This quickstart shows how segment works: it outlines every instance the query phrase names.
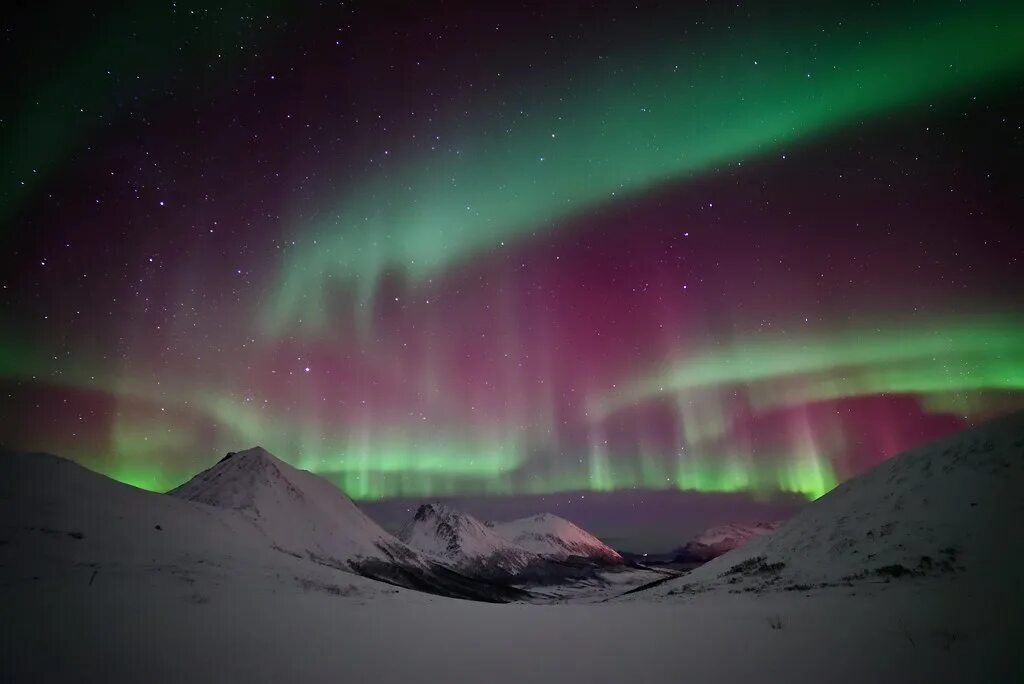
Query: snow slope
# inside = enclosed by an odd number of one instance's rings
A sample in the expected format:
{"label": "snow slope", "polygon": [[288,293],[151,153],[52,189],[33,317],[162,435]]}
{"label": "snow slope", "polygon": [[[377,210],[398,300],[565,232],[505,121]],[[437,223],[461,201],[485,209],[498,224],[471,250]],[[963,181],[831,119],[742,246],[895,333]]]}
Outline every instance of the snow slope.
{"label": "snow slope", "polygon": [[504,573],[514,575],[522,571],[536,559],[536,555],[506,540],[497,534],[488,526],[471,515],[454,510],[440,503],[431,503],[420,506],[411,522],[402,529],[398,536],[413,548],[467,573],[478,574]]}
{"label": "snow slope", "polygon": [[794,589],[899,579],[932,578],[966,574],[995,586],[1019,584],[1024,561],[1024,457],[1024,413],[988,423],[936,442],[905,452],[846,482],[808,506],[771,534],[759,537],[675,580],[632,596],[638,600],[721,587],[739,591]]}
{"label": "snow slope", "polygon": [[374,593],[392,590],[385,584],[368,581],[366,577],[396,585],[451,596],[484,600],[512,600],[524,597],[523,592],[482,583],[425,559],[374,524],[343,493],[315,475],[290,467],[259,448],[231,455],[168,495],[143,491],[117,482],[53,455],[0,452],[0,547],[16,577],[44,577],[62,573],[133,577],[132,581],[160,581],[164,574],[219,585],[232,576],[248,577],[265,591],[281,583],[340,588],[356,587]]}
{"label": "snow slope", "polygon": [[564,560],[574,556],[607,563],[622,563],[623,559],[617,552],[586,531],[565,519],[548,513],[544,513],[508,522],[490,524],[496,534],[512,543],[529,551],[548,558]]}
{"label": "snow slope", "polygon": [[270,544],[284,551],[319,558],[342,567],[349,561],[374,560],[405,563],[421,567],[426,564],[417,554],[381,528],[360,510],[353,501],[331,483],[307,471],[297,469],[278,459],[262,448],[256,447],[248,450],[229,454],[212,467],[167,494],[177,498],[235,511],[250,521],[266,537]]}
{"label": "snow slope", "polygon": [[731,523],[712,527],[697,536],[675,552],[675,562],[705,562],[743,545],[753,538],[769,534],[780,526],[782,522],[761,522],[763,523],[747,524]]}
{"label": "snow slope", "polygon": [[302,556],[273,549],[260,530],[239,514],[124,485],[57,456],[0,451],[0,558],[5,586],[14,587],[38,582],[48,587],[64,585],[102,588],[121,585],[143,590],[157,589],[188,596],[214,592],[231,583],[270,590],[283,585],[334,587],[341,593],[367,595],[398,591],[387,585],[314,562]]}

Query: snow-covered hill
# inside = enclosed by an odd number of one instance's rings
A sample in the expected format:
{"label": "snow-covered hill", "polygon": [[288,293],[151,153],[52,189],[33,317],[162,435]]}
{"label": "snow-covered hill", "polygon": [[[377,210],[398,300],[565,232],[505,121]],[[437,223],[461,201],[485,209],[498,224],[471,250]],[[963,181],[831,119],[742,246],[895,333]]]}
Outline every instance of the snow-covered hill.
{"label": "snow-covered hill", "polygon": [[358,562],[373,560],[403,563],[419,567],[425,566],[424,560],[365,515],[350,498],[326,480],[307,471],[297,469],[278,459],[262,448],[256,447],[245,451],[230,453],[215,465],[168,493],[173,497],[235,511],[249,520],[267,539],[269,544],[286,552],[317,558],[334,565],[345,566],[351,561]]}
{"label": "snow-covered hill", "polygon": [[710,528],[697,536],[675,552],[675,562],[684,563],[705,562],[739,547],[756,537],[763,536],[772,532],[781,525],[781,521],[749,524],[730,523]]}
{"label": "snow-covered hill", "polygon": [[420,506],[411,522],[404,527],[398,537],[414,548],[462,571],[474,574],[493,574],[498,573],[517,574],[536,559],[536,555],[506,540],[494,532],[492,528],[469,514],[454,510],[440,503],[431,503]]}
{"label": "snow-covered hill", "polygon": [[344,595],[370,595],[395,591],[384,584],[319,564],[299,554],[274,549],[259,529],[238,513],[138,489],[115,481],[57,456],[0,451],[0,563],[6,583],[17,585],[28,580],[51,586],[88,586],[100,593],[130,587],[200,599],[230,584],[270,591],[291,587],[323,587]]}
{"label": "snow-covered hill", "polygon": [[544,513],[503,523],[491,523],[492,529],[501,537],[529,551],[548,558],[564,560],[574,556],[594,561],[616,564],[624,562],[620,554],[594,536],[565,519],[548,513]]}
{"label": "snow-covered hill", "polygon": [[637,599],[689,593],[721,587],[732,591],[799,590],[855,583],[967,575],[991,585],[1018,583],[1024,561],[1024,447],[1024,414],[1016,414],[903,453],[848,481],[810,505],[769,535],[761,536],[675,580],[634,595]]}
{"label": "snow-covered hill", "polygon": [[97,572],[104,577],[117,576],[129,584],[163,581],[165,575],[187,579],[190,584],[220,584],[226,581],[251,581],[265,592],[278,585],[323,586],[347,592],[351,586],[373,594],[392,590],[363,578],[454,597],[503,602],[524,597],[523,592],[469,578],[419,555],[368,519],[348,497],[321,478],[283,463],[260,448],[229,455],[170,494],[156,494],[124,485],[57,456],[8,452],[0,453],[0,553],[6,568],[22,578]]}

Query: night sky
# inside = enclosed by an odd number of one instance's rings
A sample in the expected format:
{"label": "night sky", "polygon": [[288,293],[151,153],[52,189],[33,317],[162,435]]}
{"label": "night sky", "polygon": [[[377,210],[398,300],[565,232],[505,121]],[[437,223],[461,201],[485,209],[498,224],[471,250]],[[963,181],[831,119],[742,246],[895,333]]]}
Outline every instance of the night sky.
{"label": "night sky", "polygon": [[0,19],[3,59],[0,140],[0,444],[64,455],[124,482],[161,492],[184,481],[226,452],[260,444],[281,458],[325,476],[392,526],[424,499],[447,498],[480,515],[510,518],[550,509],[627,548],[670,547],[710,523],[776,518],[901,450],[1024,405],[1024,4],[1007,2],[829,3],[827,8],[773,3],[297,3],[224,1],[215,7],[167,2],[107,8],[30,4]]}

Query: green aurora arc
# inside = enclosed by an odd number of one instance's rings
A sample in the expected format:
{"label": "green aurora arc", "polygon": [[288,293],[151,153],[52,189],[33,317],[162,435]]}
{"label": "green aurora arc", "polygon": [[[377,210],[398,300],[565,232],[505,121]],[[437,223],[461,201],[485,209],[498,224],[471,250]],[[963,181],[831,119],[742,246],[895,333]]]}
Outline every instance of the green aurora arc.
{"label": "green aurora arc", "polygon": [[782,406],[888,393],[924,396],[988,390],[1009,391],[1024,389],[1024,326],[1018,319],[994,317],[953,321],[940,326],[917,326],[901,329],[891,324],[884,327],[854,329],[831,335],[810,335],[799,338],[766,335],[756,340],[742,340],[730,345],[710,347],[669,363],[653,374],[621,384],[620,388],[591,403],[591,414],[602,419],[617,410],[675,394],[680,401],[688,401],[688,392],[699,396],[703,389],[737,385],[748,386],[755,407],[766,410]]}
{"label": "green aurora arc", "polygon": [[420,284],[481,253],[553,230],[563,219],[676,179],[799,143],[898,108],[917,105],[1019,74],[1024,63],[1024,6],[1004,2],[990,6],[921,9],[881,25],[848,25],[835,40],[824,41],[811,29],[793,30],[784,43],[754,35],[683,49],[668,49],[634,61],[612,58],[554,86],[482,105],[473,119],[498,122],[492,129],[438,136],[448,149],[398,162],[375,178],[358,184],[311,217],[305,208],[293,218],[297,243],[286,255],[279,281],[261,315],[265,330],[272,334],[337,335],[339,321],[346,331],[353,323],[367,337],[378,286],[386,273],[402,273],[409,285]]}

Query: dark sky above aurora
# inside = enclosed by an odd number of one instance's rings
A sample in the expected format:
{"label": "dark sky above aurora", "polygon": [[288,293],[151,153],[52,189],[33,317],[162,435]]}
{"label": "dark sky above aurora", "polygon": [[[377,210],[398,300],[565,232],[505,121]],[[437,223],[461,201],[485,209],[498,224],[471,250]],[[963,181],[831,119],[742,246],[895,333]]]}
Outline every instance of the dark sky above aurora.
{"label": "dark sky above aurora", "polygon": [[425,498],[456,497],[472,511],[504,518],[552,509],[628,546],[671,545],[707,523],[777,516],[903,449],[1024,404],[1024,244],[1021,161],[1024,6],[1007,2],[841,4],[780,8],[779,3],[323,3],[141,3],[130,9],[34,6],[2,19],[3,97],[0,141],[0,444],[62,454],[120,480],[162,492],[231,451],[259,443],[287,461],[327,477],[389,523]]}

